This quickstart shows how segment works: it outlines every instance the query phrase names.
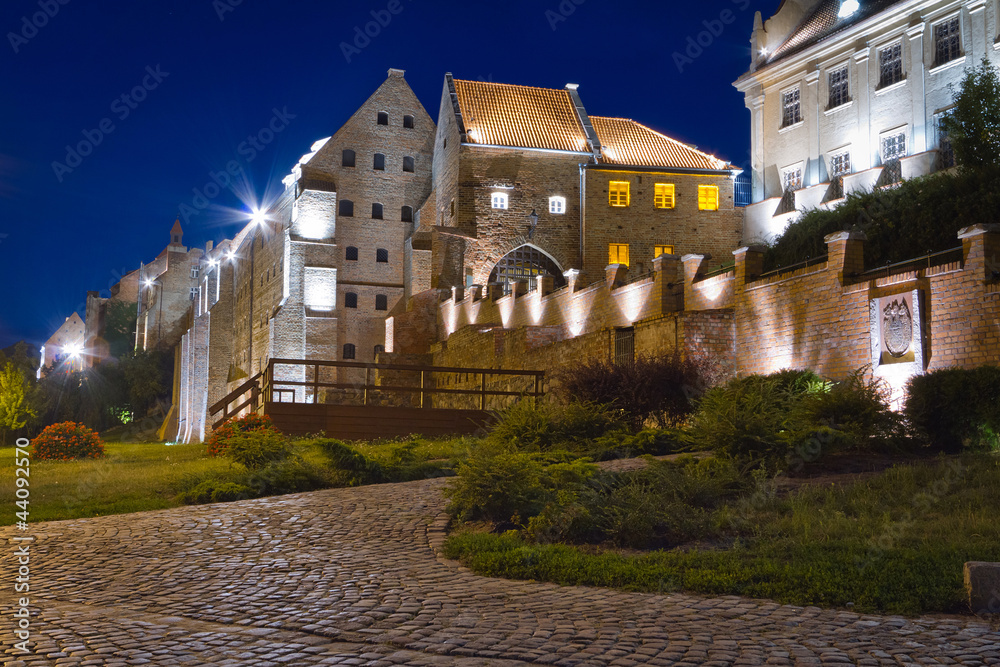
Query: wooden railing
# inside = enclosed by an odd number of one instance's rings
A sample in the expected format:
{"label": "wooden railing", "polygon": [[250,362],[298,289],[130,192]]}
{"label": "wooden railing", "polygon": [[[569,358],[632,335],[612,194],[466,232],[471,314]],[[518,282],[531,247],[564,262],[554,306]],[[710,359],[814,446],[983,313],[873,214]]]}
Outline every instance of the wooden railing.
{"label": "wooden railing", "polygon": [[[544,371],[511,370],[370,363],[339,361],[280,359],[270,359],[265,370],[246,381],[232,392],[209,408],[211,416],[222,413],[213,424],[214,429],[246,408],[255,411],[272,402],[295,403],[300,394],[305,400],[305,392],[298,389],[311,390],[312,403],[317,401],[320,389],[352,390],[359,393],[362,405],[369,406],[373,393],[418,395],[420,408],[430,407],[429,397],[433,395],[463,395],[477,398],[478,410],[486,410],[488,397],[530,397],[536,400],[544,395],[542,388]],[[478,387],[473,389],[442,388],[428,383],[432,375],[448,373],[478,375]],[[364,382],[336,382],[320,381],[321,368],[364,369]],[[489,377],[519,376],[529,378],[533,387],[530,391],[497,390],[489,388]],[[372,371],[392,371],[419,374],[413,385],[401,384],[389,385],[372,383]],[[313,379],[299,380],[275,379],[275,366],[306,367],[305,377]]]}

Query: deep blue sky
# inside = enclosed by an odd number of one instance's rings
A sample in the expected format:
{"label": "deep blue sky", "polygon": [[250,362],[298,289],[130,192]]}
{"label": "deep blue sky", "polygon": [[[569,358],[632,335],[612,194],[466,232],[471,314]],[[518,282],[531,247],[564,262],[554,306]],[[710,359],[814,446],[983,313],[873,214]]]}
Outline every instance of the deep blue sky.
{"label": "deep blue sky", "polygon": [[[348,63],[339,44],[354,41],[355,31],[393,3],[388,0],[345,2],[235,0],[5,0],[0,15],[0,72],[4,73],[0,117],[0,348],[21,339],[42,344],[73,310],[82,313],[86,290],[107,290],[121,273],[157,256],[180,209],[226,162],[239,156],[239,144],[266,125],[277,108],[296,116],[248,165],[254,191],[260,196],[282,178],[315,140],[333,134],[383,81],[389,67],[400,68],[432,117],[436,117],[444,72],[460,78],[558,88],[575,81],[590,114],[630,117],[741,166],[749,159],[749,113],[731,83],[747,68],[754,10],[770,16],[779,0],[620,1],[594,0],[518,0],[503,2],[440,2],[397,0],[402,10]],[[184,228],[187,246],[220,240],[236,232],[241,199],[226,191]],[[67,147],[85,141],[85,132],[102,140],[71,172],[54,173],[53,162],[67,164]],[[702,35],[703,53],[679,70],[674,53],[685,51],[707,26],[719,35]],[[40,29],[25,28],[24,21],[43,11],[39,4],[59,9]],[[145,81],[151,89],[133,110],[120,97]],[[147,72],[158,70],[165,75],[159,81]]]}

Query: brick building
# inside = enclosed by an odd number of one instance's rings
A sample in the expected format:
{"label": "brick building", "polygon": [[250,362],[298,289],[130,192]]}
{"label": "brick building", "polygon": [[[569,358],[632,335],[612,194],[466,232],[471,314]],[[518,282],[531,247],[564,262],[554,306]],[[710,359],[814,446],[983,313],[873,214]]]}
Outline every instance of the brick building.
{"label": "brick building", "polygon": [[[90,367],[112,356],[113,352],[109,344],[107,328],[109,311],[113,312],[124,308],[132,314],[136,314],[139,285],[139,275],[140,271],[137,269],[128,273],[109,289],[109,297],[102,297],[100,291],[87,291],[85,319],[85,335],[86,365]],[[129,349],[133,348],[136,341],[133,334],[129,338]],[[135,333],[130,329],[129,334]]]}
{"label": "brick building", "polygon": [[458,80],[445,74],[434,153],[434,191],[420,212],[421,227],[406,250],[409,303],[393,312],[387,324],[388,349],[397,353],[424,353],[439,332],[433,331],[435,293],[427,290],[492,286],[506,293],[519,289],[533,290],[538,277],[549,275],[555,287],[563,287],[571,275],[578,284],[600,279],[609,265],[627,267],[637,274],[651,271],[653,258],[663,254],[704,253],[724,258],[738,244],[742,233],[742,213],[733,204],[733,183],[739,169],[628,119],[589,116],[574,83],[561,90]]}
{"label": "brick building", "polygon": [[59,327],[40,349],[40,361],[36,376],[40,378],[55,370],[70,372],[82,370],[85,364],[84,351],[85,323],[75,311]]}

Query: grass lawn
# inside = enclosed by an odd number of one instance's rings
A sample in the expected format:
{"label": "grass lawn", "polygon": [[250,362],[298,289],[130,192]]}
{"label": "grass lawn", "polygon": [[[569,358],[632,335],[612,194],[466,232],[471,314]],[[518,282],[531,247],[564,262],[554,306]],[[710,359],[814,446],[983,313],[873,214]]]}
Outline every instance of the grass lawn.
{"label": "grass lawn", "polygon": [[[166,446],[161,443],[111,443],[105,443],[106,457],[98,460],[58,461],[30,460],[30,522],[69,519],[126,513],[180,506],[177,495],[205,478],[234,479],[246,471],[224,458],[207,457],[204,444]],[[411,440],[411,444],[396,442],[356,443],[356,449],[385,465],[409,464],[418,475],[425,469],[429,475],[449,466],[433,462],[465,456],[471,441],[465,437],[446,440]],[[0,494],[0,525],[11,525],[16,521],[15,486],[7,481],[14,479],[14,447],[0,448]],[[293,450],[310,468],[325,469],[329,464],[319,447],[309,440],[292,441]]]}
{"label": "grass lawn", "polygon": [[587,584],[651,592],[686,591],[716,595],[731,594],[773,599],[785,603],[851,608],[855,611],[908,614],[968,611],[963,598],[963,563],[970,560],[1000,561],[1000,461],[994,456],[967,456],[928,463],[898,466],[870,479],[841,485],[805,488],[784,498],[752,497],[730,506],[719,534],[725,538],[712,546],[691,545],[667,551],[628,554],[608,548],[529,544],[513,531],[502,535],[468,532],[455,533],[446,543],[446,553],[482,575],[549,581],[562,584]]}

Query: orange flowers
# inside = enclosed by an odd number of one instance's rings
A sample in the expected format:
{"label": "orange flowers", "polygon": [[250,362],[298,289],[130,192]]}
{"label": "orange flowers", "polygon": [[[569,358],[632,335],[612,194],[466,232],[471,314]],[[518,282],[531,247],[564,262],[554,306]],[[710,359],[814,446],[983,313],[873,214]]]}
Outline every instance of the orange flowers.
{"label": "orange flowers", "polygon": [[64,422],[51,425],[42,431],[33,441],[33,458],[44,460],[60,460],[65,461],[83,458],[100,458],[104,456],[104,450],[103,443],[95,432],[84,425],[73,422]]}

